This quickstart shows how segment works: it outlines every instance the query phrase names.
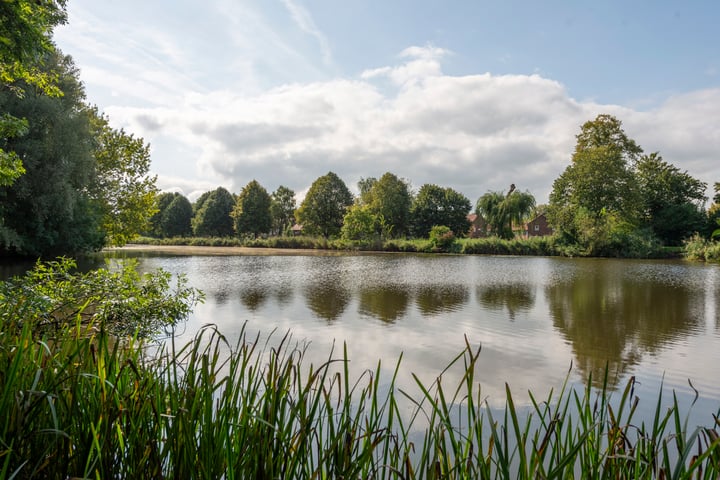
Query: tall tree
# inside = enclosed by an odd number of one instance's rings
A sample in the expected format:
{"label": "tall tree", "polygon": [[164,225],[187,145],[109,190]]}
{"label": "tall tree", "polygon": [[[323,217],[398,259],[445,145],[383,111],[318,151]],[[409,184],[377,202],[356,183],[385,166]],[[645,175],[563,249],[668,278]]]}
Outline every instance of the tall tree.
{"label": "tall tree", "polygon": [[194,235],[204,237],[229,237],[233,235],[233,224],[231,213],[235,203],[233,195],[223,187],[218,187],[217,189],[210,192],[202,202],[200,207],[195,212],[192,223]]}
{"label": "tall tree", "polygon": [[410,216],[410,210],[412,203],[412,197],[408,183],[391,173],[387,172],[378,180],[372,183],[370,189],[365,195],[363,200],[369,207],[371,212],[382,219],[382,223],[390,232],[384,232],[396,237],[404,236],[409,232]]}
{"label": "tall tree", "polygon": [[489,226],[491,233],[501,238],[510,239],[514,237],[513,225],[518,225],[523,223],[534,210],[535,204],[535,198],[528,192],[520,192],[514,189],[514,183],[507,195],[500,192],[488,192],[479,198],[476,207],[476,211],[478,215],[482,215]]}
{"label": "tall tree", "polygon": [[184,237],[192,234],[191,220],[193,215],[192,206],[188,199],[180,193],[175,193],[172,198],[172,201],[161,211],[160,230],[162,237]]}
{"label": "tall tree", "polygon": [[179,193],[175,192],[163,192],[156,196],[156,203],[154,208],[155,212],[149,220],[149,224],[145,232],[148,235],[161,238],[165,236],[161,226],[162,216],[166,209]]}
{"label": "tall tree", "polygon": [[21,98],[9,89],[0,89],[0,109],[15,117],[28,119],[28,132],[24,136],[6,139],[7,150],[17,152],[23,159],[26,173],[8,187],[0,188],[0,214],[3,220],[0,226],[0,250],[10,253],[25,255],[46,255],[68,254],[97,249],[103,246],[105,234],[102,227],[102,206],[93,195],[97,173],[94,145],[93,114],[84,104],[84,92],[71,59],[58,52],[44,57],[43,69],[57,73],[57,84],[64,95],[51,97],[34,85],[21,82],[25,95]]}
{"label": "tall tree", "polygon": [[256,236],[270,231],[272,224],[271,209],[271,198],[266,189],[259,184],[256,180],[253,180],[246,185],[238,196],[234,208],[231,213],[234,223],[234,230],[238,235],[249,234]]}
{"label": "tall tree", "polygon": [[372,196],[371,192],[374,186],[377,182],[377,179],[374,177],[363,178],[362,176],[357,185],[359,190],[359,199],[362,204],[369,204],[372,200]]}
{"label": "tall tree", "polygon": [[147,228],[150,219],[155,212],[156,198],[158,190],[155,184],[156,176],[149,176],[150,160],[149,145],[145,144],[142,138],[136,138],[131,134],[110,127],[106,118],[95,113],[95,139],[96,147],[95,151],[97,182],[95,192],[103,210],[103,227],[108,236],[109,243],[113,245],[122,245]]}
{"label": "tall tree", "polygon": [[296,214],[298,222],[303,225],[303,231],[309,234],[317,234],[327,237],[338,235],[342,226],[344,217],[349,206],[353,204],[353,197],[346,185],[335,173],[330,172],[314,181]]}
{"label": "tall tree", "polygon": [[294,215],[296,206],[295,196],[295,192],[291,189],[285,186],[280,186],[276,191],[272,193],[271,198],[272,231],[278,235],[283,234],[294,223],[295,219]]}
{"label": "tall tree", "polygon": [[448,226],[456,236],[463,236],[468,232],[470,225],[467,216],[471,210],[471,203],[465,196],[451,188],[443,188],[433,184],[425,184],[420,189],[412,204],[410,212],[412,234],[418,237],[427,237],[433,226]]}
{"label": "tall tree", "polygon": [[554,183],[548,208],[548,218],[555,228],[566,235],[577,239],[578,228],[575,222],[581,210],[584,217],[598,219],[609,214],[623,224],[636,225],[640,216],[640,193],[632,167],[642,150],[633,140],[629,139],[621,127],[621,122],[609,115],[600,115],[593,121],[586,122],[577,136],[577,143],[571,163]]}
{"label": "tall tree", "polygon": [[679,245],[683,239],[695,233],[703,230],[706,219],[702,208],[706,200],[705,193],[707,184],[690,176],[687,172],[683,172],[673,165],[664,161],[658,152],[642,156],[636,164],[636,175],[641,195],[643,209],[642,213],[644,224],[650,227],[660,240],[667,244]]}

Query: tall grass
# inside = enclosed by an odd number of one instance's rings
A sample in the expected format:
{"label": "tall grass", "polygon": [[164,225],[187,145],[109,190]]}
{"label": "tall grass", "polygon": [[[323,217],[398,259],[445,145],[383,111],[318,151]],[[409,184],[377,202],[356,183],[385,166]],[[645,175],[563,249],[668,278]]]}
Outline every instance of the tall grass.
{"label": "tall grass", "polygon": [[[326,363],[310,366],[289,335],[262,340],[244,330],[233,345],[214,327],[203,328],[192,342],[180,345],[172,340],[157,350],[149,350],[137,339],[114,340],[101,326],[82,323],[79,314],[77,323],[53,334],[39,337],[27,321],[21,329],[0,326],[0,478],[371,478],[404,479],[476,478],[717,478],[720,473],[720,444],[717,411],[707,427],[689,428],[676,398],[666,408],[659,392],[653,419],[634,418],[639,400],[634,394],[635,380],[630,379],[618,399],[611,396],[609,389],[576,391],[566,385],[542,400],[530,394],[531,410],[516,407],[516,396],[507,388],[505,410],[495,411],[488,406],[474,377],[481,354],[467,345],[448,368],[462,368],[465,373],[458,385],[444,384],[444,371],[428,386],[415,377],[415,389],[400,389],[395,380],[402,366],[399,360],[390,379],[381,379],[382,366],[351,379],[346,351],[329,353]],[[410,412],[401,406],[409,402],[413,407]]]}

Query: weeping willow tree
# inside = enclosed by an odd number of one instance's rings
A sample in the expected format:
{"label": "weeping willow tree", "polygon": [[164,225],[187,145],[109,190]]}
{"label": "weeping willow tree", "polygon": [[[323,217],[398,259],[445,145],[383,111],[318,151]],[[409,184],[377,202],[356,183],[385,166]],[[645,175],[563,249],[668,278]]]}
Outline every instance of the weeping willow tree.
{"label": "weeping willow tree", "polygon": [[476,213],[484,218],[489,228],[491,234],[506,239],[511,239],[514,237],[513,226],[522,224],[532,212],[535,206],[535,198],[528,192],[520,192],[515,190],[515,185],[511,184],[509,191],[505,195],[501,192],[494,192],[490,191],[481,196],[478,200],[476,207]]}

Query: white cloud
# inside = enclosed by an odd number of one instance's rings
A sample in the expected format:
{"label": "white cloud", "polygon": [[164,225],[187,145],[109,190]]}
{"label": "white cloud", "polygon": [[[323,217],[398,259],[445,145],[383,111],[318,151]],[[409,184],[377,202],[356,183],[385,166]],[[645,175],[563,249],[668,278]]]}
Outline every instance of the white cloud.
{"label": "white cloud", "polygon": [[[659,150],[666,160],[708,183],[720,179],[716,152],[720,150],[720,89],[693,92],[669,98],[654,110],[643,112],[631,108],[572,99],[562,84],[539,75],[495,75],[488,73],[458,76],[443,73],[442,60],[453,53],[431,45],[410,47],[400,52],[396,63],[366,70],[356,78],[329,78],[318,73],[313,65],[255,11],[235,2],[219,0],[211,4],[217,14],[228,18],[223,27],[213,32],[215,45],[228,41],[227,52],[220,52],[228,62],[213,58],[214,71],[197,72],[210,63],[196,64],[162,32],[147,33],[123,24],[117,46],[96,33],[104,21],[82,12],[87,27],[65,32],[64,41],[88,60],[80,75],[90,89],[115,92],[100,105],[115,125],[124,127],[153,144],[153,168],[160,176],[162,188],[178,187],[187,192],[223,185],[236,192],[254,178],[271,191],[283,184],[301,193],[318,177],[334,170],[353,190],[359,177],[380,176],[388,170],[411,181],[416,188],[427,182],[450,186],[465,194],[473,202],[487,190],[505,190],[511,182],[534,193],[540,203],[546,201],[554,179],[567,167],[580,125],[600,113],[611,113],[623,121],[627,131],[647,152]],[[322,46],[326,41],[305,9],[296,2],[284,0],[298,27],[316,38]],[[293,72],[299,80],[273,88],[261,87],[258,78],[262,70]]]}

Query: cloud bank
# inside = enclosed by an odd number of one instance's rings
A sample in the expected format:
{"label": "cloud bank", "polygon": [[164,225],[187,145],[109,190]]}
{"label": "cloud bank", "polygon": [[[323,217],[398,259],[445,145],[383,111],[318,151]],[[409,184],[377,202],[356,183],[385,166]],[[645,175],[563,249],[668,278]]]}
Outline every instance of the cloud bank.
{"label": "cloud bank", "polygon": [[[473,203],[487,190],[505,190],[511,183],[534,194],[539,202],[546,202],[553,182],[568,164],[580,125],[601,113],[616,115],[623,122],[627,133],[648,152],[659,151],[666,160],[706,182],[720,181],[720,164],[716,157],[720,147],[720,88],[673,96],[651,111],[640,111],[617,105],[606,105],[571,98],[561,83],[538,75],[501,75],[483,74],[456,76],[443,73],[442,60],[451,52],[432,46],[413,46],[401,52],[396,64],[369,69],[352,78],[338,78],[320,82],[288,84],[253,94],[222,90],[181,94],[159,106],[109,106],[105,109],[112,119],[155,144],[159,142],[153,160],[162,188],[198,192],[215,182],[236,192],[254,178],[270,191],[283,184],[301,193],[318,177],[334,170],[353,190],[360,177],[380,176],[387,170],[410,181],[416,190],[425,182],[449,186],[465,194]],[[173,162],[195,162],[195,176],[179,182]],[[163,145],[194,153],[192,158],[167,158]]]}

